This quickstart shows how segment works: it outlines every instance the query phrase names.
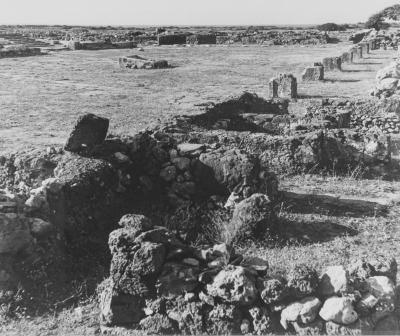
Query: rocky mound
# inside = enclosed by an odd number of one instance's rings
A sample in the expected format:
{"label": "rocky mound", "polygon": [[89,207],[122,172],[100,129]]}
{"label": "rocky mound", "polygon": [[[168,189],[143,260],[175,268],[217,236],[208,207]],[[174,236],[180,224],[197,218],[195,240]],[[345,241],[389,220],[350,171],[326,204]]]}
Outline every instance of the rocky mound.
{"label": "rocky mound", "polygon": [[110,277],[100,287],[101,323],[106,326],[119,325],[153,334],[250,334],[259,335],[275,333],[295,332],[299,334],[359,334],[376,333],[399,330],[394,312],[395,306],[395,284],[397,268],[396,262],[379,257],[375,260],[361,260],[346,266],[330,266],[320,275],[307,265],[300,265],[290,271],[285,278],[269,274],[267,261],[245,259],[225,244],[196,248],[185,245],[171,232],[165,228],[155,226],[145,217],[138,215],[125,215],[120,222],[120,228],[110,234],[109,245],[112,255]]}

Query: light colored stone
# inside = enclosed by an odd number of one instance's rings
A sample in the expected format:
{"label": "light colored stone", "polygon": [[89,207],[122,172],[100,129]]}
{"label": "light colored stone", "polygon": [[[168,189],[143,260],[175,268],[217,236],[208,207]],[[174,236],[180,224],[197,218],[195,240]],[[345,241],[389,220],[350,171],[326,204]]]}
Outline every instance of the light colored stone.
{"label": "light colored stone", "polygon": [[301,322],[305,324],[313,322],[316,318],[318,314],[319,309],[322,304],[318,298],[314,297],[308,297],[296,302],[291,304],[281,311],[281,317],[280,324],[284,327],[286,331],[289,327],[290,322]]}
{"label": "light colored stone", "polygon": [[351,299],[346,297],[331,297],[326,300],[319,314],[325,321],[331,321],[337,323],[346,325],[354,323],[358,318],[358,313],[354,310]]}
{"label": "light colored stone", "polygon": [[326,296],[330,296],[335,294],[344,293],[348,290],[348,273],[343,266],[331,266],[327,267],[326,271],[322,274],[318,290],[320,294]]}

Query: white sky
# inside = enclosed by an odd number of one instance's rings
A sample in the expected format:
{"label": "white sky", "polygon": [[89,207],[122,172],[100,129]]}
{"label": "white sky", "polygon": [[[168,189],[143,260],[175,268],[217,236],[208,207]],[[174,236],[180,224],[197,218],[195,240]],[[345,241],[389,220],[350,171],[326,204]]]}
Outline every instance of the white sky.
{"label": "white sky", "polygon": [[58,24],[81,25],[222,25],[293,24],[315,24],[328,22],[345,23],[365,22],[370,15],[386,7],[400,2],[395,0],[0,0],[0,24]]}

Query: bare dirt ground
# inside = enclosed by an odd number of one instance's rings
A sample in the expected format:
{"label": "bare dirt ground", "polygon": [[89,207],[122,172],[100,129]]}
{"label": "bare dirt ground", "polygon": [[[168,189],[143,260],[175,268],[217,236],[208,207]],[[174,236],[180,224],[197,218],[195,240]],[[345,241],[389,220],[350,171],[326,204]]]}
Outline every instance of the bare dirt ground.
{"label": "bare dirt ground", "polygon": [[[143,53],[132,50],[72,51],[54,52],[42,57],[13,58],[0,60],[1,69],[0,94],[0,114],[2,121],[0,128],[0,152],[11,151],[33,146],[62,145],[78,116],[87,113],[93,113],[111,118],[111,132],[133,134],[159,119],[165,119],[172,115],[198,113],[201,108],[195,105],[211,101],[217,101],[246,90],[268,98],[268,80],[279,72],[292,72],[300,79],[300,74],[306,66],[330,56],[338,56],[349,49],[350,43],[343,43],[318,46],[240,46],[146,47]],[[397,55],[395,51],[375,51],[358,63],[344,66],[344,71],[340,73],[327,73],[323,83],[299,83],[299,94],[302,99],[340,97],[365,97],[373,86],[376,72]],[[175,68],[163,70],[140,70],[130,71],[119,69],[118,57],[136,53],[151,58],[168,60]]]}

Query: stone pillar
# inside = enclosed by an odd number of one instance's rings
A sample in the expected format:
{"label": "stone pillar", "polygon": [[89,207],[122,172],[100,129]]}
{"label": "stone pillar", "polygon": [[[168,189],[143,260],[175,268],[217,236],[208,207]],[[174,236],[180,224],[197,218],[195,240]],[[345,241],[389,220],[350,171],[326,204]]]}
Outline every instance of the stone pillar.
{"label": "stone pillar", "polygon": [[307,67],[302,74],[302,81],[319,81],[324,79],[324,68],[322,64],[320,63],[314,63],[314,66],[308,67]]}
{"label": "stone pillar", "polygon": [[341,57],[327,57],[329,58],[324,58],[322,63],[325,71],[340,71],[343,69],[341,68],[342,62]]}
{"label": "stone pillar", "polygon": [[297,98],[297,79],[291,74],[280,74],[279,76],[271,79],[269,83],[269,88],[271,98],[288,98],[290,99]]}
{"label": "stone pillar", "polygon": [[342,63],[351,63],[353,62],[353,58],[354,54],[350,51],[348,52],[346,52],[342,54],[341,59]]}
{"label": "stone pillar", "polygon": [[342,110],[338,110],[337,112],[337,116],[338,128],[350,128],[351,116],[351,111]]}
{"label": "stone pillar", "polygon": [[358,46],[357,48],[356,46],[356,54],[359,59],[362,59],[363,57],[363,48],[362,46]]}

